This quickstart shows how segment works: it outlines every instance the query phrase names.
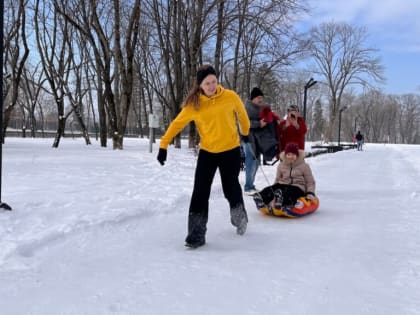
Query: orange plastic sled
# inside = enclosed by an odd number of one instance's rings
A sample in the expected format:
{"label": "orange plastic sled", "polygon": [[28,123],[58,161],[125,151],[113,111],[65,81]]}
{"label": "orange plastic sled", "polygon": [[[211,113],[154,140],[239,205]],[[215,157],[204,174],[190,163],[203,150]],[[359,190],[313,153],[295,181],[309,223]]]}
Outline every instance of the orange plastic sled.
{"label": "orange plastic sled", "polygon": [[306,197],[300,197],[296,203],[293,207],[288,207],[276,208],[273,206],[265,207],[258,210],[267,215],[277,216],[281,217],[296,218],[304,216],[314,212],[318,209],[319,205],[319,201],[318,197],[313,200],[306,199]]}

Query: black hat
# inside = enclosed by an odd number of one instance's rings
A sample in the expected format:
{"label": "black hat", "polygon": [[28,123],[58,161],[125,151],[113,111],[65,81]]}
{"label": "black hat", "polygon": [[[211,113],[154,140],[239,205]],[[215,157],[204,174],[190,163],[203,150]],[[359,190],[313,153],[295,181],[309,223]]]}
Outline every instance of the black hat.
{"label": "black hat", "polygon": [[257,97],[260,96],[264,96],[263,92],[258,87],[254,87],[251,92],[250,99],[252,100]]}
{"label": "black hat", "polygon": [[205,65],[201,67],[198,69],[196,77],[197,77],[197,84],[200,85],[205,78],[209,75],[211,74],[216,76],[216,72],[214,68],[210,65]]}

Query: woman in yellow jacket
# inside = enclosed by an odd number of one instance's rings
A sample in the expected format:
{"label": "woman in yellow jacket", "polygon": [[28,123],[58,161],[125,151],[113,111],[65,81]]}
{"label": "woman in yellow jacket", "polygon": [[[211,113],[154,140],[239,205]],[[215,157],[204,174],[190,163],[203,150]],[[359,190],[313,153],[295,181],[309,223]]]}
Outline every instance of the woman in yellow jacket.
{"label": "woman in yellow jacket", "polygon": [[171,123],[166,132],[161,138],[159,151],[157,159],[163,166],[167,156],[167,147],[174,137],[191,121],[195,122],[200,138],[200,148],[195,173],[194,186],[189,208],[188,227],[188,233],[185,246],[195,248],[205,244],[206,227],[208,219],[208,206],[212,183],[217,169],[219,169],[224,195],[230,206],[231,224],[235,226],[238,234],[243,235],[246,230],[248,219],[244,204],[241,187],[238,179],[240,171],[240,138],[238,131],[237,122],[239,122],[241,131],[246,142],[250,126],[250,122],[243,104],[240,98],[234,91],[226,89],[219,85],[214,68],[209,65],[204,65],[198,69],[195,83],[184,101],[182,110]]}

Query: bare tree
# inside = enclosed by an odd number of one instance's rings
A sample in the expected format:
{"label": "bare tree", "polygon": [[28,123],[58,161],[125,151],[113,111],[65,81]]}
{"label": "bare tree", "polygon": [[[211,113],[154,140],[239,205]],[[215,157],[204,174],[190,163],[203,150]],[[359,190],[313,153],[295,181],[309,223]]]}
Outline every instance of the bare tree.
{"label": "bare tree", "polygon": [[40,104],[40,97],[42,93],[43,89],[43,84],[46,80],[44,76],[42,65],[39,63],[32,69],[25,67],[23,74],[22,88],[23,94],[21,100],[21,105],[28,113],[29,126],[32,139],[36,137],[37,121],[36,109]]}
{"label": "bare tree", "polygon": [[66,111],[65,105],[66,83],[69,79],[72,56],[73,52],[68,36],[70,36],[69,25],[64,19],[60,19],[60,17],[45,1],[36,0],[35,7],[35,19],[34,17],[36,39],[38,50],[49,87],[49,92],[54,98],[57,108],[57,116],[58,124],[56,133],[53,144],[54,149],[58,147],[62,136],[64,136],[66,121],[71,114],[73,109]]}
{"label": "bare tree", "polygon": [[[300,52],[301,43],[291,36],[290,28],[288,22],[291,15],[302,9],[297,0],[275,1],[266,2],[256,1],[224,1],[220,0],[210,1],[171,1],[149,0],[145,2],[145,10],[153,18],[154,30],[151,34],[151,44],[156,43],[160,61],[148,62],[157,67],[152,81],[162,85],[155,87],[155,92],[163,106],[163,110],[170,113],[169,119],[173,119],[178,113],[183,99],[195,76],[197,66],[203,63],[213,63],[221,81],[226,87],[241,91],[249,88],[250,77],[259,70],[260,80],[271,79],[271,75],[276,68],[291,62],[293,56]],[[191,124],[189,135],[189,147],[193,146],[195,129]],[[180,147],[179,136],[175,140],[175,146]],[[260,69],[266,69],[266,73],[261,73]]]}
{"label": "bare tree", "polygon": [[[213,63],[222,85],[237,91],[245,99],[254,84],[262,87],[270,104],[281,114],[290,102],[299,105],[302,101],[302,87],[308,78],[292,67],[308,50],[316,64],[317,79],[320,83],[312,91],[308,101],[308,116],[315,117],[317,121],[308,122],[308,137],[317,138],[326,129],[325,138],[330,141],[337,126],[338,111],[344,106],[350,106],[342,116],[343,133],[351,135],[354,131],[356,123],[370,141],[416,142],[419,138],[418,95],[391,96],[378,91],[364,92],[355,99],[353,85],[363,85],[368,91],[375,83],[383,81],[383,69],[379,58],[375,57],[376,50],[366,47],[367,29],[331,22],[313,28],[308,37],[300,37],[293,29],[293,16],[305,9],[303,0],[286,0],[264,1],[254,0],[238,1],[214,0],[210,1],[124,0],[99,1],[91,0],[21,0],[17,2],[7,0],[6,10],[4,64],[4,99],[6,118],[11,114],[24,126],[31,126],[32,137],[37,123],[44,130],[55,128],[64,132],[67,117],[77,121],[83,133],[88,137],[89,121],[98,114],[100,142],[106,147],[107,138],[111,136],[114,149],[121,149],[124,135],[135,127],[142,136],[148,125],[147,115],[157,110],[165,127],[179,113],[183,99],[195,78],[197,67],[203,63]],[[20,81],[29,49],[26,49],[25,16],[30,16],[34,3],[43,10],[34,21],[37,30],[41,29],[38,42],[43,69],[34,68],[27,72],[25,82]],[[195,146],[197,137],[193,123],[189,130],[189,147]],[[321,125],[322,115],[328,116],[326,128]],[[328,100],[316,105],[316,99],[324,100],[324,94]],[[180,137],[176,137],[175,146],[180,148]],[[49,80],[47,85],[41,79],[43,75]],[[49,26],[43,19],[49,17]]]}
{"label": "bare tree", "polygon": [[[169,117],[162,120],[168,121],[174,118],[180,112],[182,102],[192,81],[195,77],[196,70],[198,66],[202,61],[202,56],[203,46],[205,41],[215,28],[215,22],[209,22],[208,17],[219,1],[167,1],[151,0],[145,2],[145,9],[150,15],[155,26],[155,32],[152,33],[151,42],[157,43],[158,56],[148,55],[154,60],[148,65],[154,65],[158,71],[155,71],[153,76],[154,88],[155,93],[163,105],[163,111],[169,111]],[[194,125],[190,125],[190,139],[189,146],[193,148],[194,144],[195,132]],[[179,134],[175,139],[175,147],[181,147]],[[207,21],[210,25],[205,33],[204,29],[204,23]],[[156,60],[156,57],[160,59],[160,61]],[[156,73],[161,73],[157,77]]]}
{"label": "bare tree", "polygon": [[3,79],[3,102],[4,106],[3,125],[2,139],[0,141],[4,142],[4,137],[10,118],[12,112],[17,102],[19,91],[19,87],[23,72],[25,63],[29,55],[30,50],[27,43],[26,32],[26,16],[25,7],[28,0],[20,0],[17,2],[12,0],[8,0],[5,8],[6,14],[3,15],[8,18],[4,22],[4,30],[5,28],[3,47]]}
{"label": "bare tree", "polygon": [[399,107],[399,113],[397,114],[398,120],[398,127],[400,139],[401,143],[411,144],[415,143],[415,141],[420,133],[420,101],[419,96],[412,94],[406,94],[398,97]]}
{"label": "bare tree", "polygon": [[296,58],[303,57],[305,42],[299,39],[293,30],[291,23],[293,16],[304,9],[300,2],[295,0],[261,2],[261,1],[248,0],[246,1],[236,1],[229,5],[230,10],[224,17],[228,22],[225,29],[224,45],[225,49],[223,58],[226,68],[230,70],[230,75],[226,76],[229,87],[238,91],[241,95],[246,96],[253,84],[261,85],[266,79],[270,80],[271,73],[276,72],[280,74],[283,69],[292,63]]}
{"label": "bare tree", "polygon": [[313,115],[313,126],[311,130],[311,138],[315,140],[321,140],[324,132],[325,120],[323,116],[323,113],[322,104],[319,98],[315,103]]}
{"label": "bare tree", "polygon": [[329,89],[329,123],[326,135],[327,140],[331,140],[333,128],[338,113],[341,107],[345,105],[341,103],[343,94],[350,85],[356,84],[366,86],[372,85],[370,80],[381,83],[384,79],[383,74],[383,67],[379,57],[373,57],[378,50],[364,46],[367,38],[367,32],[365,28],[353,26],[345,23],[328,22],[313,28],[310,32],[310,53],[317,66],[316,71],[320,77],[324,77],[325,83]]}
{"label": "bare tree", "polygon": [[351,116],[354,132],[361,130],[365,137],[366,141],[373,142],[382,142],[403,143],[412,144],[419,143],[420,127],[420,96],[415,94],[395,95],[388,95],[378,90],[371,90],[358,95],[353,107],[351,107]]}
{"label": "bare tree", "polygon": [[[163,3],[157,0],[153,0],[153,15],[157,30],[157,37],[162,53],[162,58],[166,80],[166,93],[168,100],[169,110],[173,119],[180,110],[185,90],[184,86],[186,77],[184,71],[182,71],[182,60],[185,55],[185,51],[181,51],[181,43],[183,31],[182,17],[183,5],[182,1],[178,1]],[[177,136],[175,146],[180,148],[180,137]]]}
{"label": "bare tree", "polygon": [[[127,117],[130,106],[133,89],[134,67],[134,59],[139,31],[140,7],[140,0],[135,0],[122,7],[122,0],[114,0],[109,4],[103,3],[99,4],[94,0],[82,0],[74,2],[71,7],[68,1],[54,0],[55,7],[82,35],[88,41],[94,52],[96,66],[98,73],[98,101],[105,105],[111,135],[114,149],[123,149],[123,137],[126,129]],[[106,18],[109,12],[113,18],[111,20]],[[104,89],[102,95],[102,85]]]}

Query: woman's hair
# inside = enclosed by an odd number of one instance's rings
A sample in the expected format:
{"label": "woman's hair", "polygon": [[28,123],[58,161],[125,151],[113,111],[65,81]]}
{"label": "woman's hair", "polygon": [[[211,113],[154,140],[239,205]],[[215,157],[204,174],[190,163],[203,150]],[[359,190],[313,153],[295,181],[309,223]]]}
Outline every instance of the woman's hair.
{"label": "woman's hair", "polygon": [[201,89],[196,80],[194,80],[193,86],[189,91],[182,105],[182,107],[187,107],[185,106],[193,105],[196,110],[200,109],[199,108],[199,95],[201,91]]}
{"label": "woman's hair", "polygon": [[196,78],[194,81],[192,88],[190,89],[181,107],[185,107],[192,104],[197,111],[199,108],[199,96],[202,91],[201,90],[200,85],[207,75],[211,74],[216,75],[216,73],[214,69],[211,65],[206,64],[198,68]]}

